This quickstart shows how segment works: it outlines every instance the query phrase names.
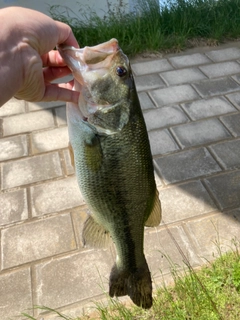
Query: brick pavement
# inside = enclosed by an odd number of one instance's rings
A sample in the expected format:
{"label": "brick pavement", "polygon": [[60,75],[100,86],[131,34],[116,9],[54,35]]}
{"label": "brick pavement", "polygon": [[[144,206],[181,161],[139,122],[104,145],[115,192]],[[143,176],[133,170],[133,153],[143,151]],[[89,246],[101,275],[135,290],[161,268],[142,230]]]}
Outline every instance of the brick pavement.
{"label": "brick pavement", "polygon": [[[156,172],[156,178],[163,209],[163,223],[156,229],[146,229],[145,246],[146,255],[156,285],[169,278],[170,267],[167,256],[180,267],[184,266],[184,260],[169,233],[171,233],[192,265],[196,267],[216,257],[218,252],[216,241],[220,241],[222,251],[228,250],[232,239],[240,237],[240,48],[237,42],[231,45],[214,48],[204,48],[178,54],[165,56],[163,59],[134,61],[132,66],[149,134]],[[0,109],[0,167],[1,171],[0,198],[0,230],[1,234],[0,281],[0,319],[5,320],[16,316],[25,311],[39,319],[52,319],[56,317],[32,309],[32,305],[43,305],[57,309],[69,315],[76,316],[88,310],[95,301],[104,297],[103,288],[107,289],[108,277],[114,258],[113,249],[105,250],[93,250],[82,248],[81,229],[87,210],[77,185],[67,148],[68,140],[66,121],[65,106],[62,102],[44,103],[29,103],[12,99]]]}

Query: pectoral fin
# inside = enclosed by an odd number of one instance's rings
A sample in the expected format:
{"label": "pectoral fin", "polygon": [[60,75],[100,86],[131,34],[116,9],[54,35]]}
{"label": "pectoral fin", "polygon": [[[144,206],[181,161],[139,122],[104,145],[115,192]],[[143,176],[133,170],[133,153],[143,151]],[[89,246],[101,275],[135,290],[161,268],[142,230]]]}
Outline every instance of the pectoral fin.
{"label": "pectoral fin", "polygon": [[93,220],[92,216],[89,216],[87,220],[86,220],[84,224],[82,236],[83,238],[83,245],[88,246],[96,248],[106,248],[110,246],[111,242],[111,240],[109,232],[102,226]]}
{"label": "pectoral fin", "polygon": [[153,208],[151,213],[146,222],[145,221],[145,226],[150,227],[154,227],[159,225],[161,221],[161,203],[160,203],[158,190],[156,188],[156,191]]}

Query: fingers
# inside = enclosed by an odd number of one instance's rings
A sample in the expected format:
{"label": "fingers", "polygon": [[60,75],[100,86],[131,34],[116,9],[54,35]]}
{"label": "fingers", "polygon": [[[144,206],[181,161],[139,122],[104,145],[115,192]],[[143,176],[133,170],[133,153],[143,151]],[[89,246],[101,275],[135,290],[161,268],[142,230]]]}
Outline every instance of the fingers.
{"label": "fingers", "polygon": [[79,92],[71,90],[72,86],[71,82],[66,84],[58,84],[60,85],[53,84],[47,85],[46,88],[45,93],[42,99],[42,101],[58,101],[72,102],[76,104],[78,104],[79,94]]}
{"label": "fingers", "polygon": [[64,44],[69,46],[73,46],[77,48],[79,47],[79,46],[75,37],[71,29],[67,24],[57,21],[54,22],[56,23],[58,30],[58,40],[57,44]]}
{"label": "fingers", "polygon": [[61,56],[57,50],[51,50],[51,51],[41,56],[42,62],[44,67],[45,66],[66,66],[66,64]]}
{"label": "fingers", "polygon": [[57,79],[70,75],[71,73],[70,69],[67,67],[45,67],[47,68],[43,68],[43,75],[45,83],[51,82]]}

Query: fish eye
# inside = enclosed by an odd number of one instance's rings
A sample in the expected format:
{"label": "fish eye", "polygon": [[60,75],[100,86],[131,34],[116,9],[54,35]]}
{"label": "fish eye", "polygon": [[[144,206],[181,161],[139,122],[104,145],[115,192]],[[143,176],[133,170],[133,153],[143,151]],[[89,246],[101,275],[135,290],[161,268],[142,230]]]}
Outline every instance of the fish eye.
{"label": "fish eye", "polygon": [[124,77],[122,76],[126,75],[127,71],[124,67],[120,66],[119,65],[116,69],[116,72],[119,77]]}

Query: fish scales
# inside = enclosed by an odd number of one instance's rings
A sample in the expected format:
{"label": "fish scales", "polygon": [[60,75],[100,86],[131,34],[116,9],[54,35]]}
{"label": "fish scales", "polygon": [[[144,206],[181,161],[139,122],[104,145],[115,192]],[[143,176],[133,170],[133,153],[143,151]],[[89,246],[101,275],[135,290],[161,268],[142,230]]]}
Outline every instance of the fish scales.
{"label": "fish scales", "polygon": [[[76,86],[81,92],[79,106],[68,104],[67,109],[70,142],[74,159],[77,178],[82,194],[90,209],[91,213],[83,228],[83,235],[84,243],[97,247],[105,246],[111,237],[116,248],[117,256],[116,262],[111,271],[109,292],[111,296],[129,295],[135,304],[144,308],[150,308],[152,304],[152,287],[150,274],[143,251],[144,235],[144,225],[148,224],[152,226],[160,223],[161,209],[155,182],[151,152],[147,132],[131,72],[130,66],[126,57],[117,45],[117,41],[114,39],[102,45],[105,51],[109,46],[110,54],[106,56],[106,60],[111,55],[120,55],[120,59],[113,56],[110,67],[102,73],[103,68],[99,68],[99,58],[96,68],[101,75],[89,74],[93,71],[78,70],[67,54],[70,49],[58,48],[61,54],[77,79]],[[120,82],[115,70],[123,65],[128,69],[128,74]],[[101,45],[92,48],[97,48],[97,55]],[[148,219],[153,214],[152,222]],[[119,60],[114,65],[114,59]],[[84,72],[89,72],[85,76],[84,80]],[[89,109],[86,113],[86,104]],[[94,112],[89,110],[94,107]],[[91,103],[87,102],[91,98]]]}

